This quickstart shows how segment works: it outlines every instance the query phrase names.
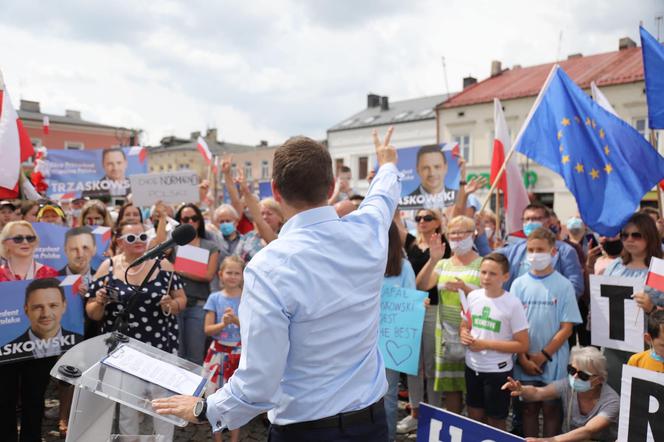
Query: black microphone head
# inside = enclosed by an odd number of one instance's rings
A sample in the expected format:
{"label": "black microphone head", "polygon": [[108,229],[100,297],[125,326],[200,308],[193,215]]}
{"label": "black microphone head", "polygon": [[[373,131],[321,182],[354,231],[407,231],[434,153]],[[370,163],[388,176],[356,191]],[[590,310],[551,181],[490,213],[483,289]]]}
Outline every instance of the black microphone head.
{"label": "black microphone head", "polygon": [[190,243],[196,236],[196,229],[192,225],[188,224],[181,224],[174,229],[171,236],[174,242],[178,245],[182,246]]}

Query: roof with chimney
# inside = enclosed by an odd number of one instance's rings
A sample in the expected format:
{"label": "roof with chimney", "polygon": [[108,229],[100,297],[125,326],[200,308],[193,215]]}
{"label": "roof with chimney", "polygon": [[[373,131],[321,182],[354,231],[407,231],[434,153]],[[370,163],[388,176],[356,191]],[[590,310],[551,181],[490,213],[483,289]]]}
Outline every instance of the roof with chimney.
{"label": "roof with chimney", "polygon": [[[623,38],[620,42],[618,51],[586,56],[579,54],[570,55],[566,60],[558,62],[564,71],[582,88],[589,88],[592,80],[600,87],[630,83],[642,81],[644,77],[641,50],[631,39]],[[524,68],[516,66],[511,69],[502,70],[498,67],[491,77],[469,86],[456,95],[441,103],[438,107],[443,109],[469,105],[492,102],[494,97],[505,100],[534,96],[538,94],[554,64],[548,63]]]}
{"label": "roof with chimney", "polygon": [[20,107],[17,111],[19,118],[25,121],[37,121],[41,126],[44,116],[49,117],[49,124],[58,124],[82,126],[104,129],[120,129],[131,130],[123,127],[113,126],[89,121],[81,119],[81,112],[76,110],[66,110],[64,115],[58,115],[40,112],[40,103],[36,101],[25,100],[21,100]]}
{"label": "roof with chimney", "polygon": [[[267,141],[261,141],[257,146],[225,142],[217,140],[217,129],[208,129],[207,133],[203,136],[212,154],[237,153],[247,153],[245,152],[266,149],[272,149],[276,147],[268,145]],[[190,138],[180,138],[173,136],[169,136],[162,138],[159,145],[148,147],[149,151],[160,152],[189,151],[197,149],[197,140],[201,133],[199,132],[192,132]]]}
{"label": "roof with chimney", "polygon": [[387,124],[397,124],[422,120],[435,119],[435,109],[436,105],[442,102],[454,94],[447,94],[428,96],[411,99],[389,102],[388,97],[383,97],[373,94],[368,94],[367,99],[367,108],[345,119],[341,122],[328,129],[328,132],[340,131],[368,127],[380,126]]}

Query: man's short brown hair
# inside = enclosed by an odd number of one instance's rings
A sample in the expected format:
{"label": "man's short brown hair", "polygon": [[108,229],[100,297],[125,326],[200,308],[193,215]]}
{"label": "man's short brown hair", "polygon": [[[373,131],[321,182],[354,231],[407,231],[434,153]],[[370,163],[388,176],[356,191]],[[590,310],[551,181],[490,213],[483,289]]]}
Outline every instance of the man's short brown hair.
{"label": "man's short brown hair", "polygon": [[327,149],[321,144],[307,137],[297,136],[289,139],[275,151],[274,157],[272,178],[275,186],[281,194],[284,200],[295,206],[304,206],[320,204],[327,200],[329,191],[334,182],[331,157]]}

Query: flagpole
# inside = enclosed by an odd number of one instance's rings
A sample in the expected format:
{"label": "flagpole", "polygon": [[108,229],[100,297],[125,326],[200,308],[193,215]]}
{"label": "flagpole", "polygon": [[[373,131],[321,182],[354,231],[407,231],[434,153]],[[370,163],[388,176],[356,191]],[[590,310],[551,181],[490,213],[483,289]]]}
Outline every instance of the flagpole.
{"label": "flagpole", "polygon": [[[657,193],[657,199],[659,215],[660,218],[664,217],[664,211],[662,205],[662,191],[659,181],[656,185]],[[650,142],[654,149],[658,152],[658,138],[656,129],[651,129],[650,134]]]}
{"label": "flagpole", "polygon": [[500,194],[500,190],[495,191],[496,221],[496,228],[494,234],[494,236],[498,239],[499,239],[503,236],[500,234],[501,230],[501,217]]}
{"label": "flagpole", "polygon": [[515,149],[523,135],[529,123],[542,100],[543,96],[559,66],[558,64],[554,64],[528,115],[509,151],[506,155],[504,161],[499,170],[489,191],[480,209],[480,212],[484,210],[489,202],[492,195],[496,189],[511,157],[514,153]]}

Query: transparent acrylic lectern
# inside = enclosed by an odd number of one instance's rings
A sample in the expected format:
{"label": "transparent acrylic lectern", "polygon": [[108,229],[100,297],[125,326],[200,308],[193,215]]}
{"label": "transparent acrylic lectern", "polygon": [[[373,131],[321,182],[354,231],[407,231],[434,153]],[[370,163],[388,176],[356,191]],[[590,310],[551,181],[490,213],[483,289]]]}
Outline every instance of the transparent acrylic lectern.
{"label": "transparent acrylic lectern", "polygon": [[63,354],[51,372],[51,376],[73,385],[74,389],[66,441],[71,442],[131,441],[142,442],[160,441],[165,439],[158,435],[143,436],[114,434],[114,418],[117,404],[124,405],[156,418],[180,427],[186,426],[187,422],[174,416],[166,416],[155,414],[150,403],[152,399],[171,396],[177,393],[154,383],[140,378],[105,363],[110,348],[116,349],[125,346],[142,354],[203,377],[201,387],[191,394],[202,397],[208,380],[204,375],[202,367],[134,339],[118,334],[108,333],[82,342]]}

